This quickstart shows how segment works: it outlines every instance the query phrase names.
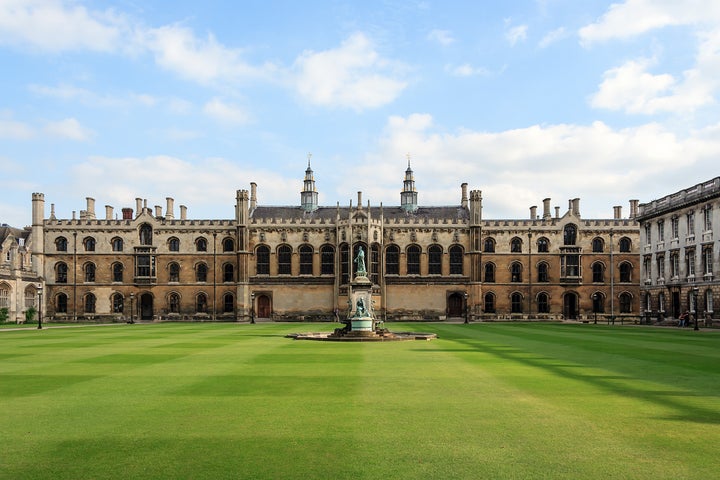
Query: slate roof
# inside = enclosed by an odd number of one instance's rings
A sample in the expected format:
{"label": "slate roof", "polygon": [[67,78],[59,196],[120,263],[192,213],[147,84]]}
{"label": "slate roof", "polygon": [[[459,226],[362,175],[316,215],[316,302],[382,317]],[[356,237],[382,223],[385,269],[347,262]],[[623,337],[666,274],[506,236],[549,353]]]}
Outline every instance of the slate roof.
{"label": "slate roof", "polygon": [[[358,211],[356,207],[321,206],[312,212],[306,212],[299,206],[258,206],[251,214],[251,218],[256,221],[278,219],[276,220],[317,221],[334,222],[339,210],[340,218],[348,218],[349,214]],[[399,206],[390,207],[370,207],[370,214],[372,219],[379,219],[382,214],[386,220],[409,220],[413,222],[421,222],[425,220],[446,219],[464,221],[469,219],[469,210],[460,206],[438,206],[418,207],[416,211],[412,213],[407,212]],[[367,206],[361,210],[367,212]]]}

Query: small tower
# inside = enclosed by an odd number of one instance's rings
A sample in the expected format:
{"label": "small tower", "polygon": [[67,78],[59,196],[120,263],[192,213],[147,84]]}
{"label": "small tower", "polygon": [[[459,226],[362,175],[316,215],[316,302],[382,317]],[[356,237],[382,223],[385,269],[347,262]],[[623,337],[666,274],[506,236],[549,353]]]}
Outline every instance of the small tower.
{"label": "small tower", "polygon": [[417,193],[415,186],[413,172],[410,165],[410,154],[407,155],[408,161],[408,167],[405,173],[405,179],[403,185],[403,190],[401,193],[401,207],[407,212],[411,213],[416,211],[418,207],[417,200]]}
{"label": "small tower", "polygon": [[318,193],[316,190],[313,172],[310,165],[310,159],[313,154],[308,154],[308,165],[305,174],[303,191],[301,193],[301,207],[306,212],[314,212],[318,207]]}

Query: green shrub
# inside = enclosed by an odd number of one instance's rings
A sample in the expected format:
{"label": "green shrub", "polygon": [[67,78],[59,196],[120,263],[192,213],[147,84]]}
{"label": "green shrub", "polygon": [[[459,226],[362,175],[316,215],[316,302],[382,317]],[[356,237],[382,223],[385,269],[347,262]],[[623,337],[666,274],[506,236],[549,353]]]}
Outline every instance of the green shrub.
{"label": "green shrub", "polygon": [[25,311],[25,322],[28,323],[32,322],[37,312],[37,309],[33,306],[29,306]]}
{"label": "green shrub", "polygon": [[8,308],[4,307],[2,308],[0,308],[0,323],[3,323],[7,321],[9,312]]}

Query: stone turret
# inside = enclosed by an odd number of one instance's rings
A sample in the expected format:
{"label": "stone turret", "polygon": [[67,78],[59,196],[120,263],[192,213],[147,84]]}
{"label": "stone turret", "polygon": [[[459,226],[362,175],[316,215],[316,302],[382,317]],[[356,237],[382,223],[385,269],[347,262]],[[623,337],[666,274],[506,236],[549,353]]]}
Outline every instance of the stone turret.
{"label": "stone turret", "polygon": [[310,159],[311,155],[309,153],[308,158],[308,165],[305,174],[303,191],[301,193],[301,207],[306,212],[314,212],[318,207],[318,193],[316,190],[313,172],[310,165]]}
{"label": "stone turret", "polygon": [[410,165],[409,154],[408,157],[408,164],[403,185],[403,189],[401,193],[401,207],[407,212],[412,213],[416,211],[418,207],[417,190],[416,192],[413,172]]}

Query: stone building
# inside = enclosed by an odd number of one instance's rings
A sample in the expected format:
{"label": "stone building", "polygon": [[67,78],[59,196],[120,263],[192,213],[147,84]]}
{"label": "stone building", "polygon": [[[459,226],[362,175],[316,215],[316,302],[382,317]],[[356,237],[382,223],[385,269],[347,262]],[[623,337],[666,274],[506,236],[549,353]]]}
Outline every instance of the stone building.
{"label": "stone building", "polygon": [[32,257],[32,232],[30,228],[19,229],[3,224],[0,228],[0,316],[10,322],[21,323],[25,321],[25,312],[31,307],[37,310],[39,306],[39,296],[42,291],[40,287],[42,284]]}
{"label": "stone building", "polygon": [[581,219],[579,198],[570,201],[567,213],[551,215],[549,198],[545,200],[542,217],[531,206],[529,219],[483,220],[481,192],[461,185],[458,204],[446,206],[420,206],[413,172],[408,163],[398,206],[364,204],[360,191],[355,204],[320,207],[313,171],[308,163],[298,206],[265,206],[257,203],[258,185],[236,192],[235,219],[188,219],[184,205],[176,218],[173,198],[167,198],[167,207],[148,208],[146,200],[136,199],[136,209],[122,208],[122,219],[115,219],[113,206],[105,206],[105,218],[97,218],[92,197],[77,219],[57,219],[53,207],[49,218],[44,218],[44,195],[33,194],[33,233],[44,240],[37,256],[47,283],[47,312],[56,320],[211,320],[244,321],[266,318],[278,320],[334,320],[346,314],[352,286],[354,259],[361,247],[365,253],[375,313],[385,320],[441,320],[451,318],[466,320],[594,318],[615,315],[638,316],[638,227],[634,217],[637,201],[632,201],[630,218],[621,218],[621,207],[615,207],[614,219]]}
{"label": "stone building", "polygon": [[647,319],[653,321],[662,321],[666,319],[677,319],[682,312],[689,311],[710,324],[715,316],[713,298],[720,294],[720,281],[715,273],[720,271],[720,264],[717,244],[720,240],[720,176],[710,180],[650,202],[640,205],[638,219],[640,227],[641,255],[642,259],[641,276],[642,310]]}

